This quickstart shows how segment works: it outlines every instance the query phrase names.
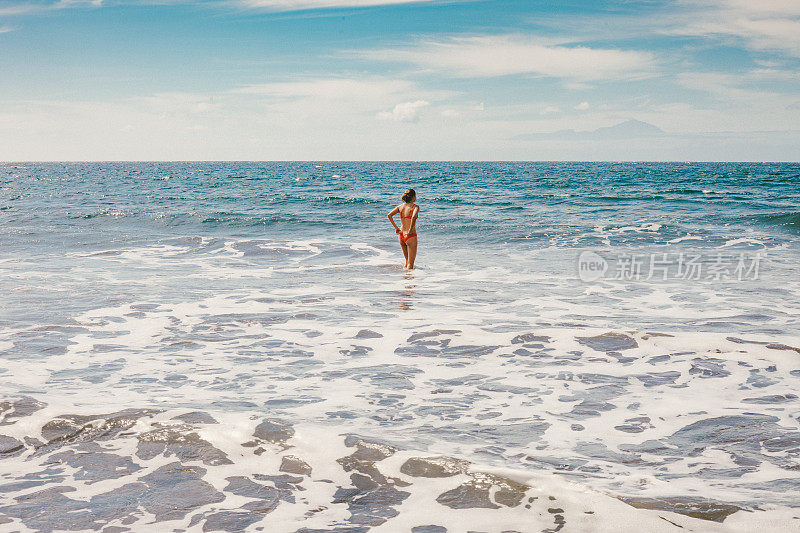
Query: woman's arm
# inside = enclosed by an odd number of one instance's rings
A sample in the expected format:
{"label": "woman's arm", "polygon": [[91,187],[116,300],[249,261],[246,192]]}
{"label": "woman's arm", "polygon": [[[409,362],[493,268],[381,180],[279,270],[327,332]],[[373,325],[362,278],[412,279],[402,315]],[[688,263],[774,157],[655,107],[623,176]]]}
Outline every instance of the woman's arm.
{"label": "woman's arm", "polygon": [[413,211],[411,220],[410,233],[415,233],[415,226],[418,216],[419,210],[419,206],[416,206]]}
{"label": "woman's arm", "polygon": [[399,206],[394,208],[391,212],[389,212],[387,216],[389,220],[394,227],[396,231],[396,233],[400,233],[401,231],[394,220],[393,216],[400,212]]}

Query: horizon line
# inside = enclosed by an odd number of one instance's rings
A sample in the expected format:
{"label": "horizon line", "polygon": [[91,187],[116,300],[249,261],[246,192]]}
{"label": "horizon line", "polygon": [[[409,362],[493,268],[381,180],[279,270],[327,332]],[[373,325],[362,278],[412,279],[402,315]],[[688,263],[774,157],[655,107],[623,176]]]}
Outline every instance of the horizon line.
{"label": "horizon line", "polygon": [[495,160],[487,159],[388,159],[384,160],[378,159],[212,159],[208,160],[198,159],[136,159],[58,160],[54,159],[30,160],[0,160],[0,164],[45,163],[62,163],[66,164],[89,163],[708,163],[793,164],[800,164],[800,159],[796,160],[698,160],[692,159],[680,160],[618,159],[563,159],[541,160],[513,159],[499,159]]}

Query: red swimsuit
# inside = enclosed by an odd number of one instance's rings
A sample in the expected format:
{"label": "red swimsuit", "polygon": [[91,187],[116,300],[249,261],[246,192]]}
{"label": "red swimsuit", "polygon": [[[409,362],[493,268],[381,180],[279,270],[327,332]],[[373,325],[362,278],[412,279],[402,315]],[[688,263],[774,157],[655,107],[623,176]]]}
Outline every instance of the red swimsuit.
{"label": "red swimsuit", "polygon": [[[413,233],[405,235],[399,232],[399,236],[400,242],[405,244],[410,238],[415,237],[418,235],[415,233]],[[414,217],[412,216],[403,216],[401,215],[400,219],[410,219]]]}

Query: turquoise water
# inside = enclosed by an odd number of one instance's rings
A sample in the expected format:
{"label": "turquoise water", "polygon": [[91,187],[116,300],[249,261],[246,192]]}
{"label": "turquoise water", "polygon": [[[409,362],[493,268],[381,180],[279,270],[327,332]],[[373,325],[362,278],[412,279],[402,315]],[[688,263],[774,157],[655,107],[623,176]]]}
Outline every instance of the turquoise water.
{"label": "turquoise water", "polygon": [[693,231],[703,231],[710,245],[744,230],[787,240],[799,232],[798,187],[800,168],[797,164],[597,163],[88,163],[80,164],[2,164],[2,224],[22,250],[32,247],[24,235],[44,237],[43,244],[102,246],[118,242],[145,242],[187,234],[213,237],[287,235],[297,239],[339,236],[351,239],[377,238],[386,225],[379,215],[397,202],[401,191],[411,184],[418,190],[431,243],[449,246],[475,231],[486,246],[562,244],[583,236],[577,244],[597,245],[590,234],[598,224],[616,225],[643,219],[659,221],[667,226],[660,232],[632,244],[660,243]]}
{"label": "turquoise water", "polygon": [[[168,519],[146,505],[135,512],[103,515],[93,503],[83,508],[67,495],[58,498],[75,528],[153,519],[169,530],[223,522],[255,527],[268,513],[287,513],[285,531],[300,530],[314,504],[326,507],[313,527],[370,529],[407,513],[398,494],[365,511],[355,503],[387,487],[364,467],[376,486],[356,483],[345,468],[333,482],[342,492],[330,499],[310,473],[300,485],[318,500],[284,499],[269,511],[242,508],[222,479],[244,476],[254,484],[255,459],[284,452],[257,424],[262,420],[290,428],[307,464],[337,466],[323,451],[302,447],[316,438],[345,443],[353,434],[401,453],[435,454],[514,471],[560,476],[589,488],[627,497],[684,499],[754,509],[767,503],[795,508],[800,456],[800,164],[601,163],[230,163],[4,163],[0,168],[0,404],[1,484],[0,519],[47,529],[47,513],[29,513],[61,486],[87,491],[86,479],[102,480],[112,502],[127,483],[149,483],[167,458],[227,473],[192,477],[203,497]],[[397,238],[385,216],[408,186],[416,189],[420,206],[418,270],[404,272]],[[593,252],[608,268],[598,279],[581,276],[579,256]],[[88,467],[69,453],[98,454],[94,462],[125,467]],[[90,429],[114,419],[127,431],[96,434]],[[36,494],[24,512],[15,497]],[[456,507],[434,502],[429,513],[436,514]],[[638,274],[624,268],[631,258],[642,265]],[[158,479],[181,479],[180,474],[159,472]],[[217,514],[235,513],[232,523]],[[696,276],[685,271],[691,259]]]}

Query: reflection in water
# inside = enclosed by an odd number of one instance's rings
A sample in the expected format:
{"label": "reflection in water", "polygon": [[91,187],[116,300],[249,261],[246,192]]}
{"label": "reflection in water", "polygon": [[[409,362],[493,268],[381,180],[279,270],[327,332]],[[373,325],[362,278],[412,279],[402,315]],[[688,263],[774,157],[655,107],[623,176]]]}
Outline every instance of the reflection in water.
{"label": "reflection in water", "polygon": [[414,310],[413,302],[414,294],[414,290],[417,286],[413,283],[414,277],[413,271],[408,271],[403,275],[406,281],[405,290],[399,292],[400,302],[399,309],[405,311]]}

